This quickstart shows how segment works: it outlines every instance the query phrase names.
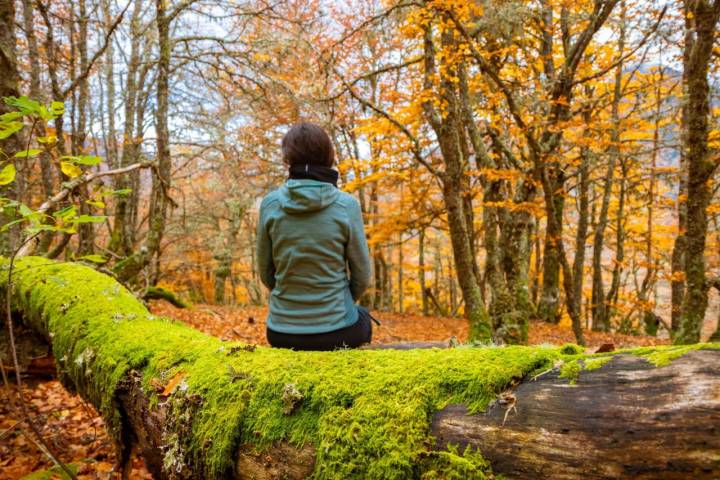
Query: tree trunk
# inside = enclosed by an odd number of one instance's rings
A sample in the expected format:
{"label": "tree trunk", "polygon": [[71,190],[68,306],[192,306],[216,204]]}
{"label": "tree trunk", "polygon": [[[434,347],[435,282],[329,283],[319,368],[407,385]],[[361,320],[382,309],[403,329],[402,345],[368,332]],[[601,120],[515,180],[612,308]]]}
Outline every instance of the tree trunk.
{"label": "tree trunk", "polygon": [[692,14],[695,40],[684,48],[691,48],[688,60],[685,66],[687,70],[687,106],[684,142],[683,148],[685,152],[688,184],[687,209],[687,228],[685,236],[685,271],[686,287],[679,327],[673,339],[678,344],[699,342],[708,302],[708,287],[705,274],[705,252],[707,229],[707,209],[712,195],[709,183],[717,166],[717,161],[709,157],[708,147],[710,102],[708,75],[716,28],[720,15],[720,0],[712,2],[701,0],[693,3],[686,2],[686,16]]}
{"label": "tree trunk", "polygon": [[[491,340],[493,331],[491,322],[482,298],[473,242],[474,237],[473,226],[467,222],[473,217],[467,210],[472,207],[467,200],[470,193],[465,167],[468,160],[462,155],[465,142],[465,130],[462,124],[462,113],[455,82],[448,75],[457,75],[459,66],[455,65],[440,77],[440,96],[446,104],[445,115],[441,117],[430,103],[423,104],[426,118],[435,132],[446,169],[440,175],[444,204],[447,212],[449,232],[452,247],[457,279],[463,297],[465,317],[469,320],[471,338],[479,340]],[[435,52],[431,32],[428,26],[425,36],[424,64],[426,83],[436,73],[435,62]],[[447,46],[455,45],[456,39],[453,31],[445,31],[442,35],[442,45]]]}
{"label": "tree trunk", "polygon": [[[142,4],[141,0],[135,0],[131,21],[130,36],[130,54],[124,90],[124,122],[122,142],[122,152],[113,168],[118,168],[132,164],[136,155],[137,145],[135,135],[136,106],[138,94],[138,85],[137,78],[140,62],[140,17],[142,10]],[[123,257],[130,255],[133,249],[133,243],[131,239],[132,219],[129,213],[129,198],[135,191],[129,194],[118,195],[115,199],[113,228],[108,249]],[[116,190],[124,190],[131,187],[126,176],[117,176],[114,180],[114,186]]]}
{"label": "tree trunk", "polygon": [[609,327],[609,320],[615,315],[620,289],[621,276],[625,257],[624,243],[625,239],[624,227],[625,221],[624,213],[626,194],[626,186],[627,168],[625,160],[621,160],[621,176],[619,179],[620,188],[615,222],[616,228],[616,250],[610,287],[604,301],[606,306],[605,311],[608,321]]}
{"label": "tree trunk", "polygon": [[404,262],[403,247],[403,237],[402,232],[399,233],[398,248],[398,270],[397,274],[398,290],[398,312],[403,314],[404,308],[404,268],[403,264]]}
{"label": "tree trunk", "polygon": [[[30,65],[30,98],[43,103],[47,100],[41,88],[40,70],[41,61],[35,29],[34,14],[34,3],[30,0],[23,0],[23,22],[28,48],[28,58]],[[50,198],[55,192],[56,177],[50,156],[46,150],[39,154],[40,172],[43,189],[44,198]],[[55,237],[55,232],[46,232],[41,235],[37,250],[40,254],[47,252]],[[45,124],[42,122],[36,127],[40,136],[46,136]]]}
{"label": "tree trunk", "polygon": [[422,306],[422,312],[424,316],[429,316],[429,304],[428,289],[426,281],[426,272],[425,249],[425,234],[426,230],[425,227],[421,227],[418,239],[418,247],[419,263],[418,267],[419,273],[419,281],[421,290]]}
{"label": "tree trunk", "polygon": [[583,146],[581,153],[581,162],[579,174],[579,181],[577,189],[578,203],[578,220],[575,244],[575,250],[573,264],[574,296],[579,299],[583,299],[583,288],[586,242],[588,234],[589,216],[589,198],[588,194],[589,186],[589,150]]}
{"label": "tree trunk", "polygon": [[[76,133],[73,139],[73,155],[82,155],[86,153],[85,146],[88,124],[89,82],[87,76],[80,83],[77,99],[78,117]],[[88,39],[88,16],[85,0],[78,0],[79,14],[78,22],[79,26],[79,39],[78,43],[79,63],[79,72],[85,72],[88,67],[88,53],[87,49]],[[77,255],[84,255],[92,254],[94,250],[94,242],[95,238],[94,223],[89,222],[78,225],[78,242]],[[92,215],[91,206],[85,202],[89,199],[88,187],[83,185],[78,189],[80,205],[79,212],[83,215]]]}
{"label": "tree trunk", "polygon": [[[0,0],[0,98],[8,96],[19,97],[19,74],[17,69],[15,23],[15,0]],[[19,227],[15,226],[7,233],[0,234],[0,254],[6,255],[12,251],[18,246],[20,233]],[[24,149],[22,138],[19,132],[5,139],[0,141],[0,150],[8,157],[13,158],[14,154]],[[0,187],[0,196],[13,199],[20,200],[20,178],[16,176],[16,181],[6,186]],[[0,217],[0,223],[4,225],[15,219],[10,215],[3,213]],[[0,114],[6,113],[11,110],[0,99]],[[14,160],[17,169],[23,159]]]}
{"label": "tree trunk", "polygon": [[[565,197],[565,180],[563,171],[555,170],[549,180],[553,205],[553,209],[548,209],[548,216],[546,226],[543,257],[543,273],[542,288],[538,308],[538,316],[544,321],[555,324],[560,321],[560,274],[561,262],[559,249],[563,232],[563,217]],[[550,218],[550,211],[554,212],[555,218]]]}
{"label": "tree trunk", "polygon": [[[592,307],[593,331],[610,331],[610,312],[604,291],[604,285],[602,259],[602,253],[604,248],[605,232],[608,223],[609,205],[613,187],[615,170],[620,154],[619,144],[620,140],[620,126],[619,107],[622,96],[622,74],[623,62],[620,62],[615,72],[613,100],[611,111],[612,125],[611,144],[608,150],[609,159],[604,182],[602,201],[593,240]],[[619,51],[624,52],[625,28],[622,22],[620,32]]]}
{"label": "tree trunk", "polygon": [[654,241],[653,237],[655,216],[654,211],[657,159],[660,146],[660,126],[663,101],[662,88],[664,81],[664,69],[661,65],[655,98],[656,105],[654,118],[653,149],[651,156],[651,160],[647,207],[647,227],[645,247],[646,269],[645,275],[638,295],[638,299],[643,307],[642,316],[645,334],[654,336],[657,334],[658,324],[657,317],[654,312],[654,300],[649,299],[655,290],[657,270],[653,250]]}
{"label": "tree trunk", "polygon": [[144,248],[117,264],[115,269],[120,278],[129,282],[135,282],[141,271],[147,267],[149,270],[147,279],[151,285],[156,282],[159,274],[158,268],[162,241],[165,230],[170,203],[169,194],[171,183],[172,160],[170,151],[168,118],[169,108],[169,78],[172,43],[170,37],[170,24],[172,20],[164,0],[156,0],[156,23],[159,53],[157,87],[156,91],[157,105],[155,118],[157,162],[157,167],[153,170],[147,235]]}
{"label": "tree trunk", "polygon": [[[12,308],[25,324],[51,343],[62,383],[99,408],[125,462],[133,446],[156,478],[237,478],[300,479],[312,475],[316,478],[486,478],[488,460],[495,474],[508,478],[718,478],[720,469],[716,456],[720,443],[716,430],[720,420],[720,352],[705,344],[679,351],[664,347],[593,358],[579,357],[575,348],[517,347],[303,353],[221,341],[178,323],[155,317],[116,281],[87,267],[30,257],[19,260],[13,275]],[[1,276],[0,289],[7,288],[7,276]]]}

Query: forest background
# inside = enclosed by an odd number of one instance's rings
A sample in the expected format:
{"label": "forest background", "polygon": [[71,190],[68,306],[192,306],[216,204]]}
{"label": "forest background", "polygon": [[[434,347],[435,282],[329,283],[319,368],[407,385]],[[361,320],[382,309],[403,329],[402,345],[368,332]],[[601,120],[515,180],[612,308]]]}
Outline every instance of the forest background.
{"label": "forest background", "polygon": [[259,199],[286,178],[278,143],[289,126],[303,119],[323,124],[334,140],[342,188],[360,198],[370,244],[375,276],[363,303],[376,310],[467,317],[473,339],[525,344],[529,319],[571,324],[580,343],[583,329],[669,336],[679,344],[718,336],[720,258],[718,186],[717,31],[720,1],[587,0],[487,1],[431,0],[126,1],[0,0],[0,96],[6,97],[0,127],[5,226],[3,251],[91,262],[145,297],[161,294],[158,285],[196,303],[263,305],[267,296],[255,271],[254,244]]}

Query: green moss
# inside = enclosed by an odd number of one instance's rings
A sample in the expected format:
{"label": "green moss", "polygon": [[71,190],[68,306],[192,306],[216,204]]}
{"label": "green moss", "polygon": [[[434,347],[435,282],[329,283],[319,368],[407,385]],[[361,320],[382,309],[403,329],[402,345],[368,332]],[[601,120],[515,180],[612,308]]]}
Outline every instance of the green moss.
{"label": "green moss", "polygon": [[660,347],[646,347],[621,350],[615,353],[628,353],[642,357],[652,364],[658,367],[668,365],[674,360],[679,358],[691,351],[698,350],[713,350],[720,349],[720,344],[712,343],[700,343],[688,345],[676,345],[659,348]]}
{"label": "green moss", "polygon": [[584,360],[584,366],[583,371],[590,371],[598,369],[605,365],[608,361],[612,360],[613,356],[611,354],[606,356],[599,357],[593,358],[588,358]]}
{"label": "green moss", "polygon": [[566,361],[561,365],[560,372],[560,378],[565,378],[569,380],[571,385],[576,383],[580,373],[582,371],[583,367],[578,359],[574,359],[572,360]]}
{"label": "green moss", "polygon": [[147,300],[154,299],[161,299],[166,301],[178,308],[188,308],[192,305],[185,301],[172,291],[162,287],[153,286],[147,288],[143,294],[143,299]]}
{"label": "green moss", "polygon": [[484,459],[479,451],[474,449],[469,445],[460,453],[457,447],[451,446],[445,451],[430,452],[420,463],[422,471],[417,475],[423,480],[483,480],[489,478],[497,478],[492,475],[489,463]]}
{"label": "green moss", "polygon": [[573,355],[582,354],[584,350],[585,349],[581,346],[574,344],[566,343],[560,347],[560,351],[562,354],[569,355]]}
{"label": "green moss", "polygon": [[[430,428],[431,415],[451,403],[465,403],[471,412],[481,411],[512,383],[533,372],[546,370],[562,359],[569,365],[579,357],[577,349],[521,346],[416,350],[351,350],[332,352],[297,352],[224,342],[171,320],[155,317],[123,287],[109,277],[82,265],[57,263],[35,257],[18,260],[14,278],[13,307],[22,312],[25,322],[51,339],[62,382],[96,405],[116,435],[121,421],[114,400],[119,383],[131,368],[141,373],[147,393],[170,386],[167,397],[154,393],[153,405],[169,401],[168,427],[165,436],[165,467],[178,473],[188,468],[206,478],[221,478],[231,470],[238,445],[248,443],[260,449],[279,441],[313,445],[317,454],[313,478],[405,479],[410,478],[482,478],[488,471],[486,463],[476,451],[434,451]],[[636,352],[652,361],[676,354],[658,349]]]}

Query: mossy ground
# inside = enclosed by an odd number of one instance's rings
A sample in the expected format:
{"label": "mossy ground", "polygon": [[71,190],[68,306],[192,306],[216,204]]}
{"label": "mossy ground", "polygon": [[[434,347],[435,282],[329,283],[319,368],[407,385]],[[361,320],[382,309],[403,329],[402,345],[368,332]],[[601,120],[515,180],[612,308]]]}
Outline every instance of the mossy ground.
{"label": "mossy ground", "polygon": [[[567,347],[488,347],[400,351],[386,350],[354,350],[331,352],[296,352],[224,342],[176,322],[154,316],[125,289],[109,277],[81,265],[55,263],[34,257],[18,260],[14,276],[13,308],[22,312],[25,323],[46,334],[52,343],[63,383],[97,405],[111,428],[117,429],[120,423],[113,399],[119,383],[131,368],[142,373],[147,392],[156,392],[158,385],[165,387],[169,396],[155,399],[170,402],[172,415],[166,434],[166,467],[179,472],[188,467],[211,479],[225,476],[232,468],[235,451],[240,444],[251,444],[261,449],[280,439],[298,445],[310,442],[316,450],[315,478],[364,478],[388,479],[485,478],[490,470],[478,452],[453,450],[434,452],[429,426],[432,414],[451,403],[463,403],[473,412],[481,411],[514,381],[550,367],[559,360],[572,362],[582,358],[579,350]],[[657,364],[668,362],[694,346],[634,350]]]}

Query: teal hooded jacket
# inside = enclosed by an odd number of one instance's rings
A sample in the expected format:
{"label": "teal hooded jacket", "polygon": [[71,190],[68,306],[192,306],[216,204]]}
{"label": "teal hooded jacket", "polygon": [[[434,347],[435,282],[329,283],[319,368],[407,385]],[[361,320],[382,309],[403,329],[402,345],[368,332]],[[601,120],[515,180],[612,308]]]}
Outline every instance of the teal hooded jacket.
{"label": "teal hooded jacket", "polygon": [[261,280],[270,291],[267,327],[276,332],[294,334],[312,334],[329,332],[349,326],[357,322],[358,312],[355,303],[367,288],[371,277],[371,267],[360,207],[356,198],[339,190],[333,184],[307,179],[290,179],[280,188],[267,195],[261,203],[257,232],[257,260]]}

